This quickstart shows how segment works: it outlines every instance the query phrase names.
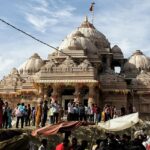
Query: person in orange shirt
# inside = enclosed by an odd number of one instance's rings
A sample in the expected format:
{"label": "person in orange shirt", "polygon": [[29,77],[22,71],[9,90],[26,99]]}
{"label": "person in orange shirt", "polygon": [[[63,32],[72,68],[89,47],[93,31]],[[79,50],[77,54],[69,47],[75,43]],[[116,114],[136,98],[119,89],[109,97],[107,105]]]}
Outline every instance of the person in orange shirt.
{"label": "person in orange shirt", "polygon": [[65,138],[62,143],[61,143],[56,146],[56,150],[69,150],[68,146],[69,144],[69,140],[66,138]]}

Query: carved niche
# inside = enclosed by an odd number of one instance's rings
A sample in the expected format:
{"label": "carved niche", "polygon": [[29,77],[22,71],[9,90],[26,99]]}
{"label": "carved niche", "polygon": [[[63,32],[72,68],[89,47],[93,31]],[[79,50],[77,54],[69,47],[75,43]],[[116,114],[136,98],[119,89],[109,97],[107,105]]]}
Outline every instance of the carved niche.
{"label": "carved niche", "polygon": [[78,65],[73,61],[74,60],[69,57],[69,56],[64,60],[66,61],[61,62],[63,63],[59,65],[59,68],[61,68],[62,72],[67,72],[65,71],[69,72],[72,72],[73,71],[73,67],[76,67]]}
{"label": "carved niche", "polygon": [[90,60],[85,59],[78,67],[83,71],[88,71],[89,68],[92,68],[92,66],[90,62],[88,61]]}
{"label": "carved niche", "polygon": [[56,64],[54,60],[52,59],[50,59],[41,69],[42,71],[47,72],[53,72],[53,68],[56,67]]}

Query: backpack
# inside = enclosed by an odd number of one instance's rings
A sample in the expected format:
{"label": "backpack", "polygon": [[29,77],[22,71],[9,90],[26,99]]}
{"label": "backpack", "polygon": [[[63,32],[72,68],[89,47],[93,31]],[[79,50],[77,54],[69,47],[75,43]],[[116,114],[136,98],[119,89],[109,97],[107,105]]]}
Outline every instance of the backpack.
{"label": "backpack", "polygon": [[23,115],[22,114],[21,111],[17,108],[15,112],[15,116],[19,117]]}

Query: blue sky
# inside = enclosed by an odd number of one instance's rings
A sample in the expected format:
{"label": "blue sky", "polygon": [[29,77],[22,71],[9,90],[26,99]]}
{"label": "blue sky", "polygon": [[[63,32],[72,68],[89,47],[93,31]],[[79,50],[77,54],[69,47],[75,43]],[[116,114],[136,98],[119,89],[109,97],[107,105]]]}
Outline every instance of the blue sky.
{"label": "blue sky", "polygon": [[[91,21],[91,15],[89,11],[90,4],[92,0],[0,0],[1,3],[0,8],[0,18],[1,18],[20,28],[47,43],[57,47],[66,36],[68,34],[73,30],[80,25],[86,15],[87,15]],[[121,48],[125,56],[125,57],[129,57],[135,50],[139,49],[143,51],[147,56],[150,56],[150,0],[95,0],[95,13],[94,26],[106,36],[110,42],[112,46],[116,44]],[[37,52],[43,59],[47,58],[48,54],[52,52],[52,49],[41,44],[20,33],[0,22],[0,79],[5,75],[7,75],[11,70],[14,67],[18,68],[24,61],[34,53]]]}

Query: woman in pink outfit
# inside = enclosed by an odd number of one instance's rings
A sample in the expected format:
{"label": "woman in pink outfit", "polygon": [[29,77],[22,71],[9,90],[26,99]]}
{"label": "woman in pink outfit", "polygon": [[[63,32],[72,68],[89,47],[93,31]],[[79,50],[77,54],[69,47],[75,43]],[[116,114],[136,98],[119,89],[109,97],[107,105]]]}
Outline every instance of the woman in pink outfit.
{"label": "woman in pink outfit", "polygon": [[1,98],[0,99],[0,128],[2,128],[2,124],[3,118],[2,120],[3,112],[3,104],[4,104]]}

